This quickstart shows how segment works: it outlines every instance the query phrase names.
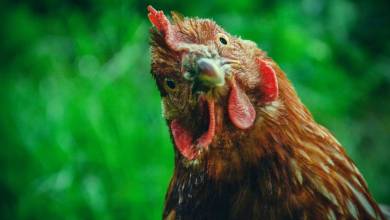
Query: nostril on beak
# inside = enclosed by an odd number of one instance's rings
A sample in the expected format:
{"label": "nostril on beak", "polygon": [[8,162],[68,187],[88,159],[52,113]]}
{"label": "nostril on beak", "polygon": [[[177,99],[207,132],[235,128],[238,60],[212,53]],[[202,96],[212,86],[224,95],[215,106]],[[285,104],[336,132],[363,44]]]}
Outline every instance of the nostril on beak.
{"label": "nostril on beak", "polygon": [[225,83],[225,74],[220,65],[216,60],[208,58],[201,58],[197,61],[198,77],[199,79],[204,85],[212,87],[219,86],[223,86]]}

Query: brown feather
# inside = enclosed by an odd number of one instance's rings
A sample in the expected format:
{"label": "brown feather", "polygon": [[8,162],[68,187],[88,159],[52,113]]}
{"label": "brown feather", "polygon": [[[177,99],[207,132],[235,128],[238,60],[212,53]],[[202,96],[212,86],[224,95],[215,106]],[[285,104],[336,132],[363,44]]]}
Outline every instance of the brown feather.
{"label": "brown feather", "polygon": [[[216,134],[208,148],[201,152],[199,157],[193,160],[186,160],[175,147],[175,170],[166,195],[166,201],[163,217],[169,219],[384,219],[383,214],[369,192],[363,177],[340,144],[327,129],[316,123],[311,114],[302,103],[290,82],[278,65],[253,43],[230,35],[211,20],[184,18],[173,12],[176,44],[190,48],[207,48],[211,51],[216,51],[217,55],[231,61],[229,77],[234,77],[239,87],[247,94],[256,111],[256,118],[251,129],[238,129],[229,119],[227,109],[229,92],[231,88],[227,85],[210,91],[207,96],[215,101]],[[183,69],[182,56],[166,44],[164,39],[156,30],[151,31],[152,72],[163,98],[166,119],[168,124],[174,119],[179,119],[195,134],[202,133],[208,118],[198,111],[199,105],[192,90],[192,85],[183,79]],[[277,74],[278,98],[272,102],[261,102],[263,95],[257,88],[262,82],[256,63],[256,59],[265,60]],[[174,91],[165,91],[163,84],[166,77],[174,79],[177,83],[178,89]],[[219,45],[217,37],[221,33],[230,38],[228,46]]]}

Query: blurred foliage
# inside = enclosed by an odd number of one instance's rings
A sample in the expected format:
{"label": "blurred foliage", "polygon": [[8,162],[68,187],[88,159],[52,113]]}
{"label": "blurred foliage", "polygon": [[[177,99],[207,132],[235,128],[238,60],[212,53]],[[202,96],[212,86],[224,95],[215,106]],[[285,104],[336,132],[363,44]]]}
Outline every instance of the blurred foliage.
{"label": "blurred foliage", "polygon": [[[1,21],[0,36],[0,147],[0,219],[160,219],[164,196],[173,168],[173,152],[166,126],[161,116],[160,103],[157,91],[150,75],[148,39],[150,25],[146,18],[146,3],[138,1],[48,1],[30,1],[0,2]],[[389,1],[310,0],[294,1],[266,1],[244,0],[227,3],[222,0],[148,2],[159,9],[179,11],[185,15],[212,18],[232,33],[254,41],[279,63],[293,82],[304,103],[308,106],[318,121],[330,129],[345,147],[366,178],[372,192],[379,202],[390,204],[390,145],[390,26]]]}

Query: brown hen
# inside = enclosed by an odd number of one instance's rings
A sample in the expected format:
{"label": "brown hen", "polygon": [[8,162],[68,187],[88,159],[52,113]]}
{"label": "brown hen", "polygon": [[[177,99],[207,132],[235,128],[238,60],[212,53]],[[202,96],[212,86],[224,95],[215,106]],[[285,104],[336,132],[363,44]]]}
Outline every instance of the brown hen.
{"label": "brown hen", "polygon": [[175,148],[175,170],[166,197],[166,202],[163,217],[167,219],[385,219],[369,192],[365,181],[353,162],[347,155],[340,144],[327,129],[316,123],[308,110],[301,102],[290,82],[277,64],[252,42],[229,34],[210,19],[186,18],[172,12],[173,23],[169,21],[162,11],[157,11],[149,5],[149,18],[155,28],[151,29],[152,74],[155,79],[162,98],[163,113],[168,125]]}

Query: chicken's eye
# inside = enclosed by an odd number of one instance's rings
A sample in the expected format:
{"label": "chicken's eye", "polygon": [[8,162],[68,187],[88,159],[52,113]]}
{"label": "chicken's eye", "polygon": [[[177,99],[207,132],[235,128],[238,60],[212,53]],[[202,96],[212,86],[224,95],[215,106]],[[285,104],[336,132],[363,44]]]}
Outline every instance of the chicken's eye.
{"label": "chicken's eye", "polygon": [[224,34],[220,33],[217,35],[217,39],[221,45],[228,45],[229,41],[228,42],[228,37]]}
{"label": "chicken's eye", "polygon": [[165,79],[164,85],[165,87],[168,91],[172,91],[176,89],[176,84],[174,80],[170,79]]}
{"label": "chicken's eye", "polygon": [[221,37],[219,39],[222,44],[226,45],[227,44],[227,40],[225,38]]}

